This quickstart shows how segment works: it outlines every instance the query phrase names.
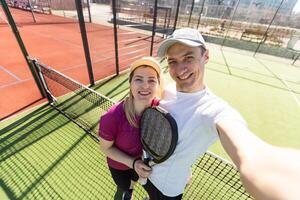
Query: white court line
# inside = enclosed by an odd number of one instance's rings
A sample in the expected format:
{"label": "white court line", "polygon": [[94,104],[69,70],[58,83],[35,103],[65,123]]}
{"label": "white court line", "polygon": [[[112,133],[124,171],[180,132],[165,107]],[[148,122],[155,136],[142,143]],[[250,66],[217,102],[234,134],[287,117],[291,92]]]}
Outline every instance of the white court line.
{"label": "white court line", "polygon": [[296,95],[295,94],[290,88],[286,81],[285,80],[283,76],[281,76],[281,79],[284,84],[289,91],[292,96],[296,102],[300,109],[300,102]]}
{"label": "white court line", "polygon": [[8,70],[1,66],[0,65],[0,70],[2,70],[8,74],[16,79],[16,80],[20,81],[23,80]]}
{"label": "white court line", "polygon": [[0,14],[0,20],[2,20],[6,22],[7,23],[9,22],[7,21],[5,16],[4,18],[1,11]]}
{"label": "white court line", "polygon": [[296,95],[295,94],[291,89],[285,80],[282,74],[281,78],[280,76],[275,73],[266,65],[262,64],[271,74],[285,85],[286,89],[288,89],[289,92],[295,101],[299,108],[300,108],[300,102]]}
{"label": "white court line", "polygon": [[32,79],[26,79],[24,80],[18,81],[11,83],[0,86],[0,89],[12,86],[17,84],[31,80]]}

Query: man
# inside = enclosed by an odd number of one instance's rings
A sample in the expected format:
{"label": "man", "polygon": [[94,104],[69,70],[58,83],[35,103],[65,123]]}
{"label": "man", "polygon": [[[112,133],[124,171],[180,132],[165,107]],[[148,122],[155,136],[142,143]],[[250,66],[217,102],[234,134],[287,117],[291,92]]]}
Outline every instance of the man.
{"label": "man", "polygon": [[[300,169],[300,161],[293,163],[294,156],[300,157],[299,151],[287,150],[285,152],[269,145],[260,140],[252,133],[248,129],[245,122],[238,112],[221,99],[213,94],[204,83],[204,67],[209,59],[209,52],[202,36],[197,30],[189,28],[184,28],[175,31],[170,37],[163,42],[159,48],[158,53],[159,57],[166,57],[169,67],[169,72],[176,85],[167,88],[160,105],[169,111],[177,121],[179,136],[177,146],[174,153],[167,161],[153,166],[147,184],[144,186],[148,193],[151,200],[162,199],[181,199],[190,173],[190,167],[208,148],[212,144],[219,138],[223,146],[234,162],[240,171],[242,181],[248,192],[258,199],[294,199],[300,195],[296,189],[297,183],[300,179],[299,175],[295,177],[289,175]],[[283,164],[286,160],[296,165],[287,171]],[[277,181],[280,179],[284,180],[284,183],[274,184],[273,181]],[[284,184],[287,179],[292,186]],[[293,193],[286,192],[288,189],[292,189]],[[273,166],[275,162],[279,167]],[[276,155],[278,151],[280,154]]]}

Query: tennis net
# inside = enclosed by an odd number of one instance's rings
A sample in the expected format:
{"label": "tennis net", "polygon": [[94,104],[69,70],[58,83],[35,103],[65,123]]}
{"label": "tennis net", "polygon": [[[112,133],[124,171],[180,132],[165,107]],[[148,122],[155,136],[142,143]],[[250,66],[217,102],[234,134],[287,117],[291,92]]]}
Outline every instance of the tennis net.
{"label": "tennis net", "polygon": [[100,116],[110,108],[114,103],[113,101],[82,84],[51,68],[37,61],[37,60],[32,59],[30,60],[36,68],[47,95],[49,101],[51,106],[52,106],[67,117],[93,136],[97,140],[98,131],[99,127],[99,122]]}
{"label": "tennis net", "polygon": [[[95,140],[98,140],[97,135],[100,116],[110,108],[114,103],[112,100],[81,84],[75,81],[61,73],[45,65],[38,62],[37,60],[31,59],[30,61],[34,64],[44,85],[48,100],[53,107],[70,119],[86,131],[92,135]],[[183,199],[198,199],[229,200],[240,199],[244,200],[253,199],[246,191],[241,183],[239,174],[235,166],[231,163],[210,152],[206,152],[192,168],[193,173],[191,181],[185,190]],[[136,199],[143,199],[146,193],[139,184],[134,193]]]}

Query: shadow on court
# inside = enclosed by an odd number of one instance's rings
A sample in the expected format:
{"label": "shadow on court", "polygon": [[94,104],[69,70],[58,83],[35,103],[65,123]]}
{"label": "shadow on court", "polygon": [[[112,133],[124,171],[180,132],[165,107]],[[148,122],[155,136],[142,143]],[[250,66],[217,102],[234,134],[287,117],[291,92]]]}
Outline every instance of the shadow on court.
{"label": "shadow on court", "polygon": [[6,195],[10,199],[81,199],[84,195],[84,199],[101,199],[100,195],[109,199],[114,192],[114,187],[105,163],[104,155],[99,151],[97,143],[87,134],[80,128],[58,112],[47,105],[45,105],[1,129],[0,133],[1,137],[0,141],[1,153],[0,159],[1,167],[0,176],[1,180],[0,184]]}

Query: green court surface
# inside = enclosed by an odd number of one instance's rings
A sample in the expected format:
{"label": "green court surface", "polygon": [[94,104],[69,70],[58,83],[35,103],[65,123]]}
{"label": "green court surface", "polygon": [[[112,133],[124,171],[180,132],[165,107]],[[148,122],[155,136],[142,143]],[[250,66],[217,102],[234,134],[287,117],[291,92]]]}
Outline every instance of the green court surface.
{"label": "green court surface", "polygon": [[[37,108],[0,123],[0,147],[1,151],[0,160],[0,199],[112,199],[115,189],[105,162],[105,158],[94,139],[85,133],[82,129],[48,105],[43,105]],[[272,59],[259,56],[254,57],[247,52],[221,49],[217,46],[211,44],[210,51],[210,61],[206,67],[205,81],[210,89],[216,94],[224,99],[241,113],[247,122],[250,129],[262,139],[272,144],[300,149],[300,123],[300,68],[289,64],[284,60],[276,58]],[[113,77],[99,82],[92,88],[117,102],[128,94],[128,74],[124,73],[117,77]],[[224,158],[230,160],[218,141],[209,149]],[[145,194],[139,186],[135,193],[135,199],[141,199]],[[168,70],[166,66],[163,68],[166,85],[172,81],[168,75]],[[184,199],[194,198],[191,188],[186,194]]]}

